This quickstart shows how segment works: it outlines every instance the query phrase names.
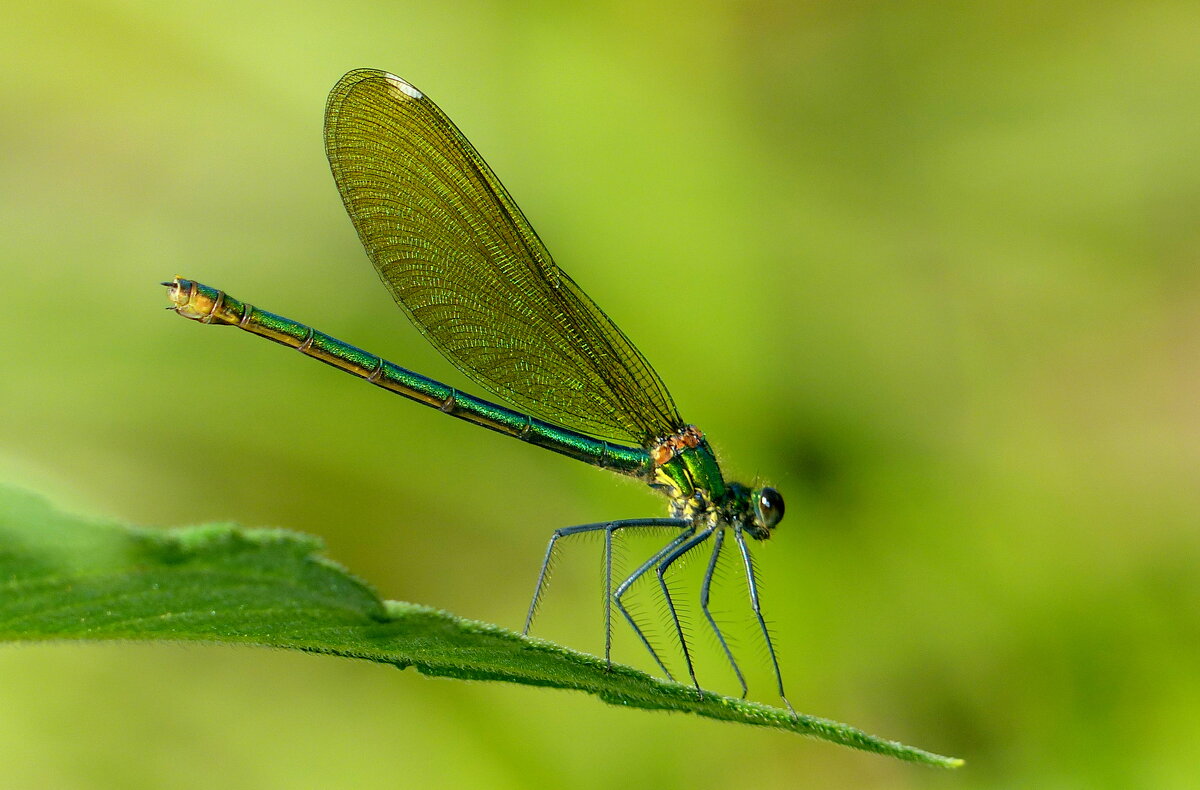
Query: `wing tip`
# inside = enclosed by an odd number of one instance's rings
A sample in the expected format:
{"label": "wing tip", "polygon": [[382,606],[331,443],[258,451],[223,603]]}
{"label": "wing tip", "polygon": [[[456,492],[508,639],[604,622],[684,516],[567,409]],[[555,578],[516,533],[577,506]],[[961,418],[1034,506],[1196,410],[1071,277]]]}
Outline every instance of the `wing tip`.
{"label": "wing tip", "polygon": [[392,87],[408,98],[416,99],[420,99],[424,98],[424,94],[409,82],[393,74],[383,71],[382,76]]}
{"label": "wing tip", "polygon": [[332,91],[330,96],[340,96],[349,93],[357,84],[370,80],[383,80],[391,88],[400,94],[400,98],[421,99],[425,98],[424,94],[409,82],[398,76],[386,71],[372,68],[356,68],[344,74]]}

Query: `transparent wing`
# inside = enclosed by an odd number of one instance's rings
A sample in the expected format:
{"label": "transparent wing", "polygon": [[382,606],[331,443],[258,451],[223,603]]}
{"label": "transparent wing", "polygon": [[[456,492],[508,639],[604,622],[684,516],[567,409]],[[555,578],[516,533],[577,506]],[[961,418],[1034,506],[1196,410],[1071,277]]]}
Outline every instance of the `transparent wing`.
{"label": "transparent wing", "polygon": [[325,132],[327,155],[344,204],[378,273],[402,309],[436,348],[478,385],[539,418],[594,436],[648,442],[679,430],[683,425],[668,391],[647,361],[611,320],[556,264],[509,194],[470,143],[435,104],[407,82],[386,72],[362,69],[347,73],[332,90],[326,109]]}

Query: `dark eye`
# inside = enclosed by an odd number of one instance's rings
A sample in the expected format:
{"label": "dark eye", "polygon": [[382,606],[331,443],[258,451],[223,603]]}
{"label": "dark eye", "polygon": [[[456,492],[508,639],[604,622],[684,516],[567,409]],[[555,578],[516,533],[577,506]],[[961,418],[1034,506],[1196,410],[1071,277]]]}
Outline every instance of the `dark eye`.
{"label": "dark eye", "polygon": [[782,520],[785,510],[783,498],[775,489],[768,487],[763,487],[757,494],[755,506],[759,522],[767,529],[772,529]]}

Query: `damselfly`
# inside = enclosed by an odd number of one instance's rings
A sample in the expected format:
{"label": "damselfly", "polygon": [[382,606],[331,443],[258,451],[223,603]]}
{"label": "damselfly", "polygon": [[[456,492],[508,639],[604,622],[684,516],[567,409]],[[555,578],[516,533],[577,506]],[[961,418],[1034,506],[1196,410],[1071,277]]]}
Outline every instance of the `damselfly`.
{"label": "damselfly", "polygon": [[[404,80],[383,71],[362,69],[347,73],[332,90],[325,113],[325,147],[344,205],[381,279],[412,322],[449,361],[486,390],[518,408],[506,408],[422,376],[295,321],[256,308],[214,288],[179,277],[167,284],[174,311],[202,323],[235,326],[284,345],[455,417],[647,483],[668,497],[668,516],[600,522],[557,529],[549,541],[525,623],[527,634],[545,589],[558,541],[585,533],[602,533],[604,539],[606,660],[611,654],[613,609],[620,613],[668,679],[672,675],[628,605],[625,594],[642,578],[657,579],[692,682],[699,689],[692,654],[666,575],[691,550],[710,544],[698,600],[745,694],[745,678],[709,605],[714,572],[724,551],[734,552],[744,573],[751,608],[767,648],[781,698],[784,693],[777,657],[761,608],[755,567],[746,539],[766,540],[785,514],[783,499],[774,488],[727,481],[703,432],[682,420],[669,393],[646,359],[603,311],[558,266],[500,181],[455,125],[428,97]],[[613,540],[618,531],[667,530],[672,537],[628,575],[613,579]]]}

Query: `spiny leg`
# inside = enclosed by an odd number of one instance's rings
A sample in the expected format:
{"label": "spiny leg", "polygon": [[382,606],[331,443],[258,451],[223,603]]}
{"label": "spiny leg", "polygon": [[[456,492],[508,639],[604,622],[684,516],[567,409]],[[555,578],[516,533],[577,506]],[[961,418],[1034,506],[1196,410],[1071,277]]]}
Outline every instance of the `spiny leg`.
{"label": "spiny leg", "polygon": [[611,536],[616,531],[629,528],[677,528],[686,527],[689,522],[674,518],[645,518],[593,523],[562,528],[555,530],[550,539],[538,577],[534,595],[529,608],[522,633],[527,635],[531,626],[547,584],[557,541],[561,538],[603,530],[606,534],[605,543],[606,588],[605,593],[606,660],[609,660],[611,641],[611,629],[610,610],[613,593],[611,586],[612,543]]}
{"label": "spiny leg", "polygon": [[776,679],[779,695],[794,718],[798,715],[786,697],[783,685],[782,677],[777,658],[770,634],[762,614],[757,586],[756,574],[753,561],[740,528],[735,527],[734,534],[743,560],[752,608],[757,619],[768,649]]}
{"label": "spiny leg", "polygon": [[657,568],[657,577],[678,635],[690,678],[697,691],[702,691],[695,673],[691,656],[678,614],[664,577],[672,564],[698,545],[711,537],[714,531],[714,527],[709,527],[682,544],[663,559]]}
{"label": "spiny leg", "polygon": [[680,519],[670,518],[660,518],[656,519],[633,519],[611,522],[605,528],[605,661],[611,668],[611,645],[612,641],[611,614],[611,608],[614,597],[612,585],[612,539],[615,532],[624,529],[631,529],[680,528],[688,526],[689,522]]}
{"label": "spiny leg", "polygon": [[[527,615],[522,632],[523,636],[528,634],[547,581],[548,572],[553,558],[554,547],[558,539],[564,536],[564,530],[559,529],[552,533],[539,573],[533,597]],[[602,525],[596,528],[603,528]]]}
{"label": "spiny leg", "polygon": [[743,699],[748,695],[748,686],[727,642],[709,609],[710,587],[722,548],[725,535],[725,531],[721,528],[714,536],[714,547],[702,582],[700,600],[702,610],[719,641],[734,671],[741,686]]}
{"label": "spiny leg", "polygon": [[606,666],[611,670],[611,656],[612,634],[611,620],[612,598],[612,547],[614,528],[610,525],[605,530],[605,553],[604,572],[605,576],[604,611],[605,653]]}
{"label": "spiny leg", "polygon": [[642,643],[664,674],[667,679],[674,680],[673,676],[659,656],[632,615],[625,606],[622,600],[623,596],[634,583],[652,568],[664,557],[694,534],[694,529],[689,522],[678,520],[685,530],[647,560],[617,587],[613,595],[613,601]]}

